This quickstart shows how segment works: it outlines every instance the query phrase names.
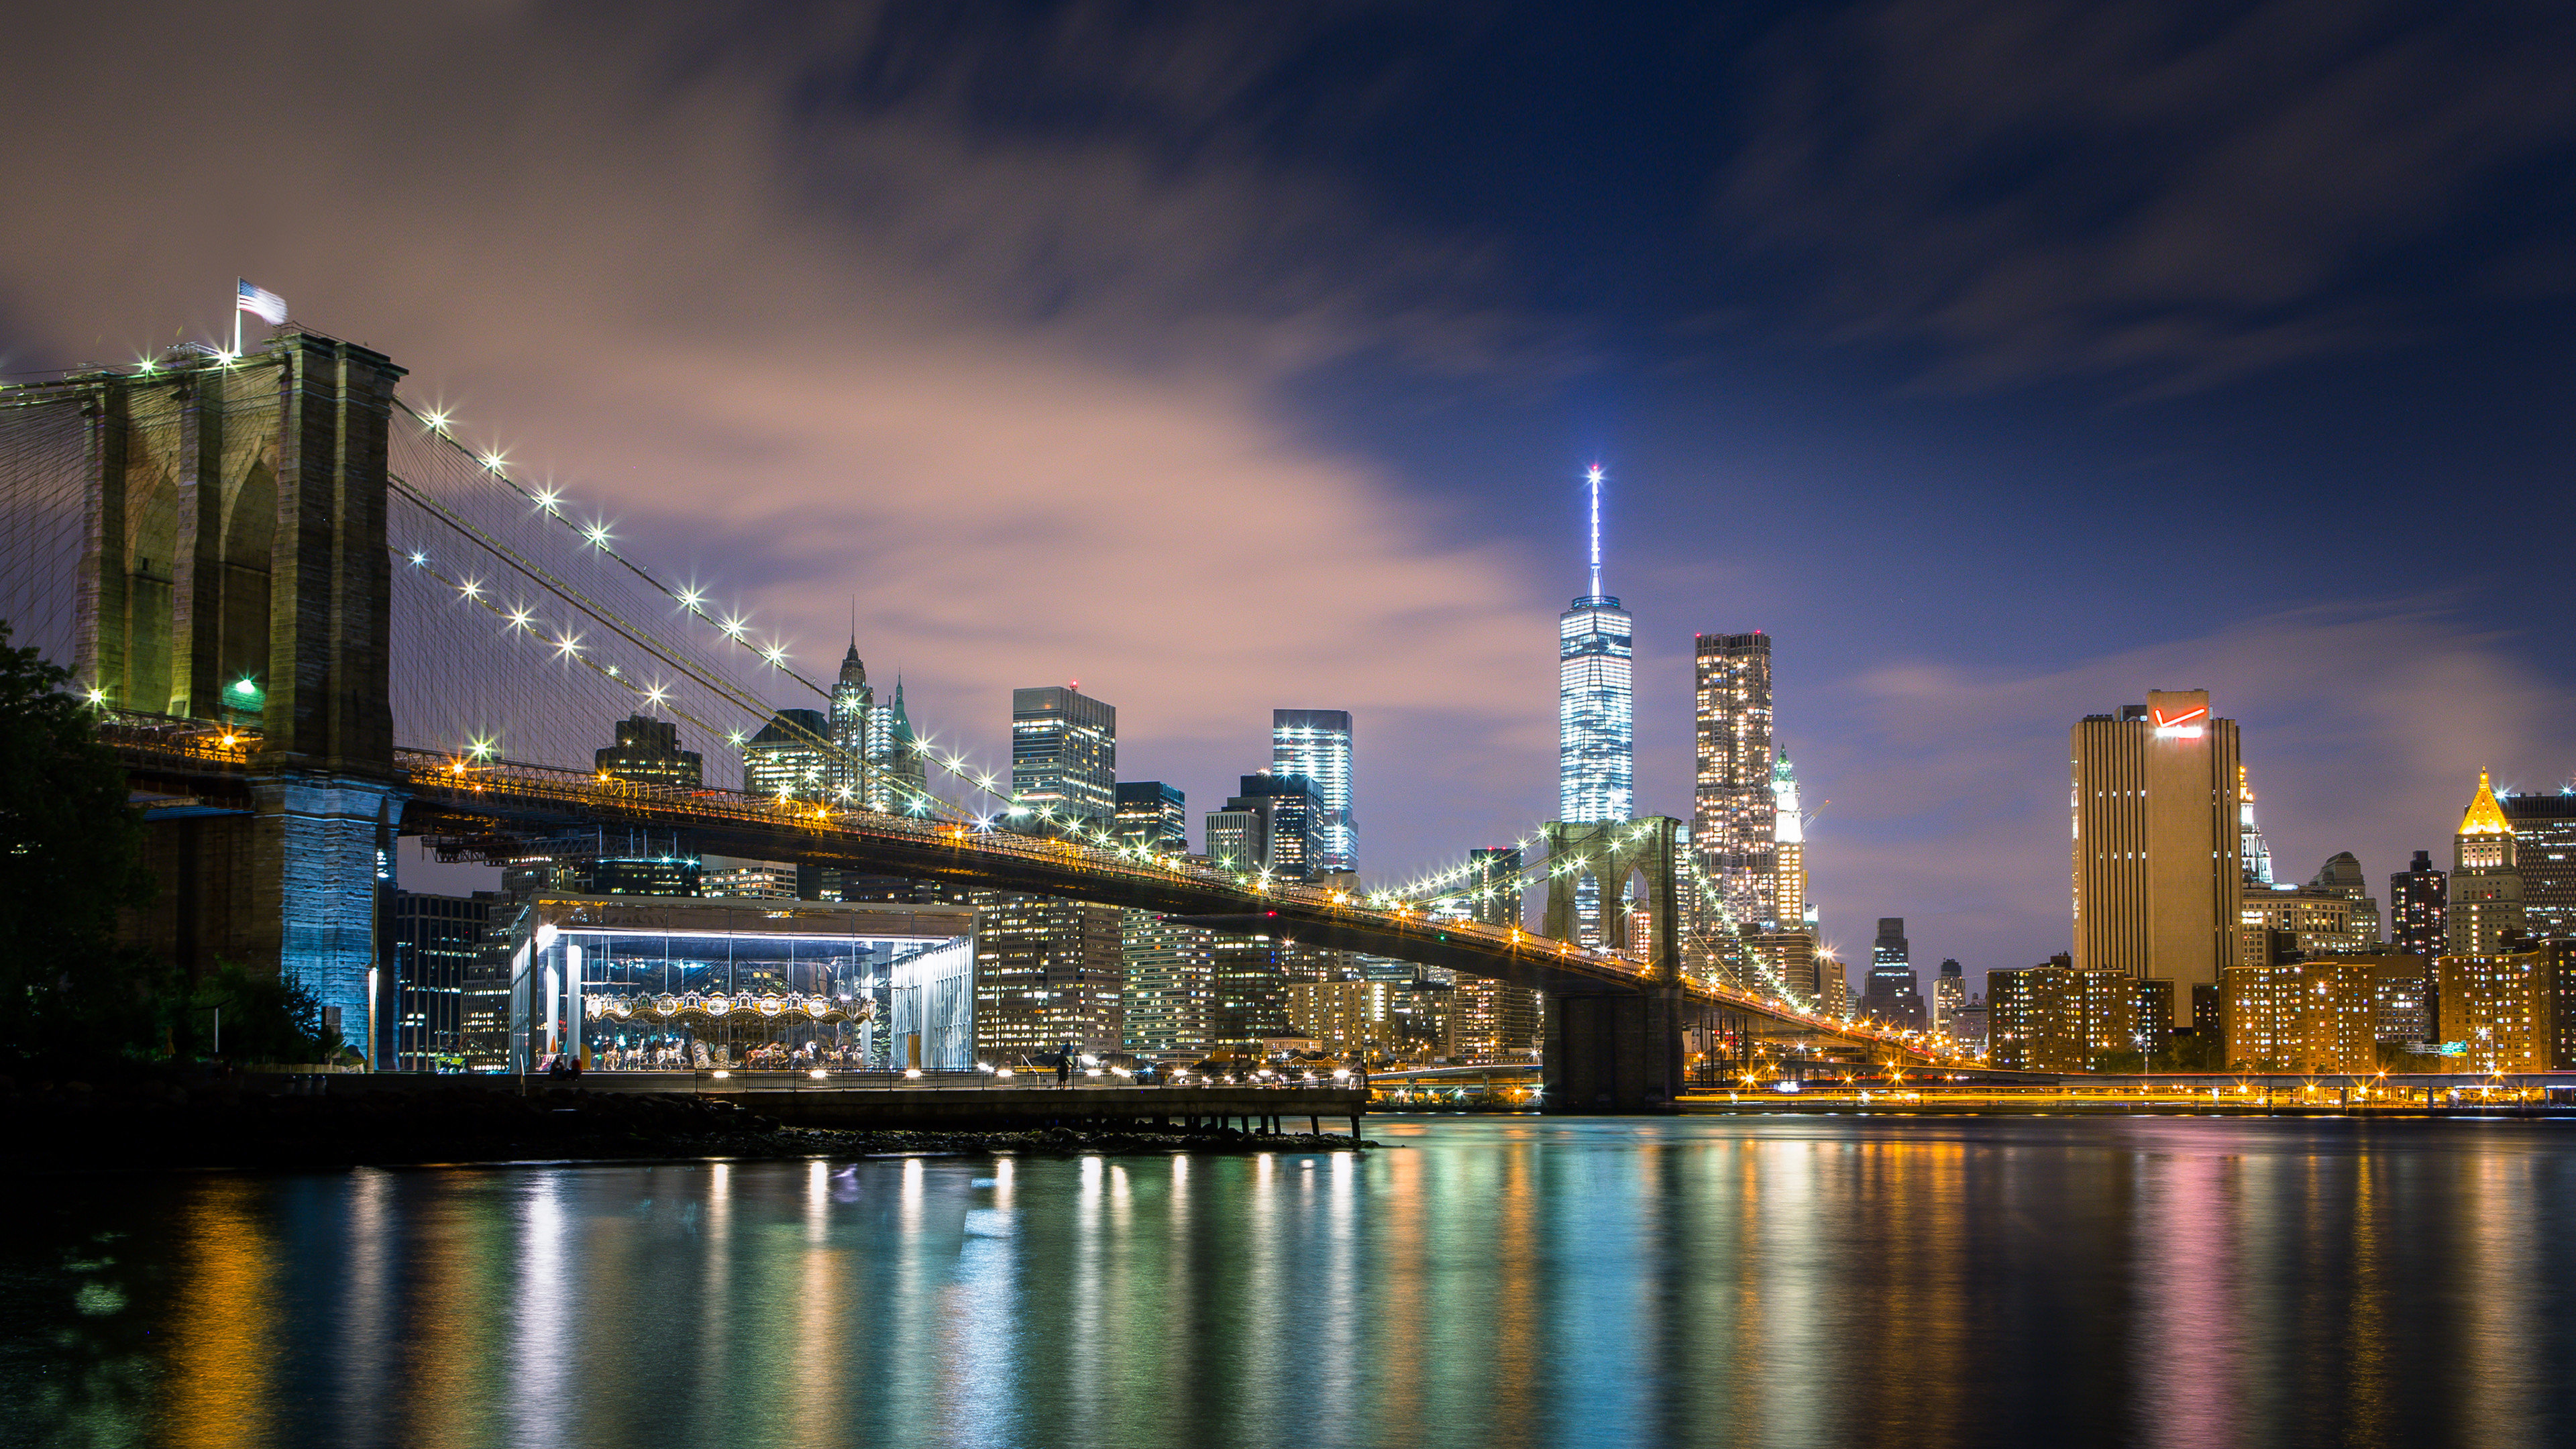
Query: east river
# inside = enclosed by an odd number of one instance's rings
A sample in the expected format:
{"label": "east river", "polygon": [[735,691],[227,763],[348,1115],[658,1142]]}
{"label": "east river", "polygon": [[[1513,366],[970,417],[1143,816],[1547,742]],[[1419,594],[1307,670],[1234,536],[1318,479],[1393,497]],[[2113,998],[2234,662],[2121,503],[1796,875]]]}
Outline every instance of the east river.
{"label": "east river", "polygon": [[0,1442],[30,1444],[689,1446],[1957,1445],[2539,1445],[2576,1443],[2576,1122],[1756,1117],[1664,1120],[1372,1117],[1379,1152],[1232,1157],[988,1158],[51,1178],[12,1183],[0,1272]]}

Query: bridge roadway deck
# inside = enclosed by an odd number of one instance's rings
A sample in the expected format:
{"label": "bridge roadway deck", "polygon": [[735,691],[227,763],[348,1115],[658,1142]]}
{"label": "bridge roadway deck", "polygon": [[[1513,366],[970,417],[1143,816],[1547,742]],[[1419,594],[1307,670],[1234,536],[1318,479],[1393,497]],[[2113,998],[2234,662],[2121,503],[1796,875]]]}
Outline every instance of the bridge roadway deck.
{"label": "bridge roadway deck", "polygon": [[[1304,941],[1497,979],[1561,996],[1629,995],[1658,987],[1647,971],[1628,959],[1511,928],[1428,919],[1416,911],[1370,908],[1349,894],[1298,885],[1249,885],[1212,868],[1051,838],[867,811],[841,812],[730,791],[638,784],[581,772],[509,762],[467,762],[447,754],[399,749],[396,762],[407,798],[402,833],[459,837],[608,825],[685,831],[699,849],[720,854],[856,868],[874,873],[1084,899],[1201,920],[1218,930],[1253,931],[1269,927]],[[254,741],[211,730],[109,728],[101,733],[118,747],[140,788],[174,790],[199,807],[243,789],[258,767]],[[1679,988],[1690,1003],[1735,1016],[1747,1030],[1768,1036],[1842,1039],[1919,1063],[1930,1060],[1916,1044],[1796,1010],[1784,1004],[1685,979]]]}

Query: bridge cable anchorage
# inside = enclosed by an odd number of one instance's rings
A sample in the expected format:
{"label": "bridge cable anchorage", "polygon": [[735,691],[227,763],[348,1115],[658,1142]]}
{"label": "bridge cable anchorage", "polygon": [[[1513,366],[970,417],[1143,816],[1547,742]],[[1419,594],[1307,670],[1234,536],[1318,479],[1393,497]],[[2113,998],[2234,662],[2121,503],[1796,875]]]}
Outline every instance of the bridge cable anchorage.
{"label": "bridge cable anchorage", "polygon": [[[705,606],[702,590],[672,587],[644,565],[611,546],[605,520],[579,526],[563,506],[563,494],[551,488],[533,492],[511,474],[499,452],[475,454],[455,437],[444,414],[424,414],[399,398],[396,404],[422,426],[422,431],[468,464],[471,476],[493,480],[533,506],[538,517],[551,520],[575,534],[586,549],[608,559],[663,598],[680,604],[683,612],[708,625],[721,640],[754,655],[819,698],[829,700],[830,689],[787,664],[783,646],[757,647],[746,636],[747,616],[734,616],[720,626]],[[916,741],[915,755],[927,764],[937,764],[961,784],[990,797],[1006,808],[1018,802],[997,788],[998,772],[972,770],[961,756],[940,757],[931,751],[927,741]],[[864,787],[881,767],[862,758],[854,761]],[[753,710],[764,726],[780,723],[765,703]],[[890,794],[901,794],[900,781],[873,780]],[[828,751],[846,755],[827,741],[816,741]],[[790,732],[809,733],[787,720]]]}

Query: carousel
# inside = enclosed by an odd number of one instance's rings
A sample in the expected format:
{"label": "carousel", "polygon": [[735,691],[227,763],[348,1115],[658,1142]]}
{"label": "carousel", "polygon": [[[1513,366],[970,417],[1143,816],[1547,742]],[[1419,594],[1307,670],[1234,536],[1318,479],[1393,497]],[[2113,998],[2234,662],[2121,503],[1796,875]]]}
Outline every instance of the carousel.
{"label": "carousel", "polygon": [[595,1070],[807,1070],[825,1066],[863,1066],[868,1044],[863,1028],[876,1017],[876,1002],[863,996],[692,991],[628,996],[596,994],[583,998],[592,1041],[601,1043],[592,1058]]}

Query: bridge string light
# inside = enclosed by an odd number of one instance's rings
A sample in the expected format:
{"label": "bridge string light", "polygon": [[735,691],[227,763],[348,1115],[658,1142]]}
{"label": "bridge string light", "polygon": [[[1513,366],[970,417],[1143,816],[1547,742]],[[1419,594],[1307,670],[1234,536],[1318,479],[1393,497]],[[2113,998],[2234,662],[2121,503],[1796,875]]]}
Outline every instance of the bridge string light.
{"label": "bridge string light", "polygon": [[[493,540],[475,539],[514,567],[631,642],[756,716],[768,713],[767,708],[721,680],[695,670],[610,611],[600,608],[570,589],[557,587],[551,575],[519,558]],[[896,791],[904,814],[919,818],[952,811],[955,807],[907,782],[898,782]],[[510,610],[493,609],[516,629],[534,636],[539,630],[532,610],[524,603]],[[475,530],[434,503],[418,497],[417,491],[396,479],[397,488],[439,513],[473,538]],[[484,604],[480,581],[456,581],[428,571],[455,587],[462,599]],[[582,646],[578,637],[565,630],[556,643],[559,656],[578,657]],[[595,666],[604,677],[622,682],[619,665],[602,663]],[[668,706],[668,685],[657,680],[664,693],[649,700],[654,704]],[[819,737],[812,743],[830,749],[833,742]],[[736,745],[742,742],[741,731],[727,732]],[[693,718],[691,722],[706,728],[705,722]]]}
{"label": "bridge string light", "polygon": [[[562,506],[563,493],[550,482],[532,491],[510,474],[503,449],[474,454],[452,435],[452,418],[444,411],[422,414],[398,398],[395,403],[424,425],[425,432],[473,461],[482,471],[536,505],[538,512],[572,530],[590,547],[615,562],[661,595],[676,600],[688,615],[714,622],[705,605],[705,593],[693,584],[674,587],[613,546],[603,519],[586,528],[573,522]],[[749,616],[737,613],[727,617],[723,632],[735,646],[756,651],[765,662],[820,697],[829,698],[830,690],[788,665],[785,646],[775,642],[764,648],[749,641]],[[612,616],[559,580],[553,582],[554,591],[660,658],[666,652],[636,636],[643,632]],[[961,783],[999,797],[997,777],[951,766],[947,772]],[[524,569],[533,567],[486,534],[477,540]],[[414,490],[406,490],[464,530],[472,527]],[[874,779],[882,767],[868,760],[854,761],[863,778]],[[742,701],[757,717],[769,717],[774,712],[758,702]],[[899,794],[911,795],[915,789],[899,779],[890,782]],[[911,801],[907,813],[922,814],[926,802]],[[828,739],[813,741],[825,750],[837,748]],[[738,691],[720,687],[716,692],[730,697]]]}
{"label": "bridge string light", "polygon": [[[708,605],[706,592],[693,583],[674,587],[615,547],[605,519],[578,525],[565,510],[562,491],[550,482],[532,490],[510,474],[503,449],[473,454],[453,435],[450,415],[412,412],[431,436],[473,461],[482,472],[533,504],[538,514],[571,530],[583,545],[610,559],[688,614],[719,628],[726,641],[749,651],[820,697],[829,698],[830,690],[790,666],[784,643],[755,644],[749,637],[750,618],[739,610],[726,614],[720,625]],[[413,490],[414,497],[525,574],[649,654],[757,718],[774,719],[774,708],[689,665],[636,627],[562,580]],[[1004,811],[978,814],[979,828],[988,828],[996,813],[1029,813],[1002,790],[998,773],[979,770],[957,752],[936,753],[925,740],[915,742],[915,753],[926,767],[937,766],[949,777],[1000,802]],[[1492,899],[1498,888],[1490,881],[1444,897],[1430,894],[1466,879],[1475,868],[1472,863],[1411,883],[1388,896],[1430,897],[1425,906],[1457,899]],[[903,781],[895,781],[904,812],[915,815],[958,808]],[[580,659],[651,703],[669,707],[668,689],[658,680],[651,690],[639,690],[614,672],[615,666],[588,659],[576,647],[561,652]],[[864,780],[883,767],[863,760],[855,762]],[[1115,853],[1115,843],[1104,833],[1093,832],[1094,843]],[[529,614],[522,608],[512,621],[533,635]],[[743,730],[721,731],[734,746],[746,742]],[[459,589],[468,601],[483,602],[476,590]],[[837,751],[833,741],[817,737],[812,744]],[[1052,810],[1041,817],[1053,822]]]}
{"label": "bridge string light", "polygon": [[[527,637],[550,648],[557,658],[588,668],[598,677],[628,692],[639,700],[665,708],[709,734],[726,733],[737,745],[744,739],[741,730],[726,731],[671,703],[669,685],[658,679],[649,684],[639,684],[614,663],[590,653],[579,635],[568,629],[556,631],[550,641],[543,638],[532,610],[525,606],[505,607],[477,593],[467,594],[456,580],[445,578],[435,568],[423,570],[456,590],[459,599],[476,605],[506,624],[505,637]],[[466,758],[479,764],[494,760],[496,744],[492,736],[479,734],[471,737]],[[914,813],[925,813],[932,802],[951,811],[956,808],[933,797]]]}

